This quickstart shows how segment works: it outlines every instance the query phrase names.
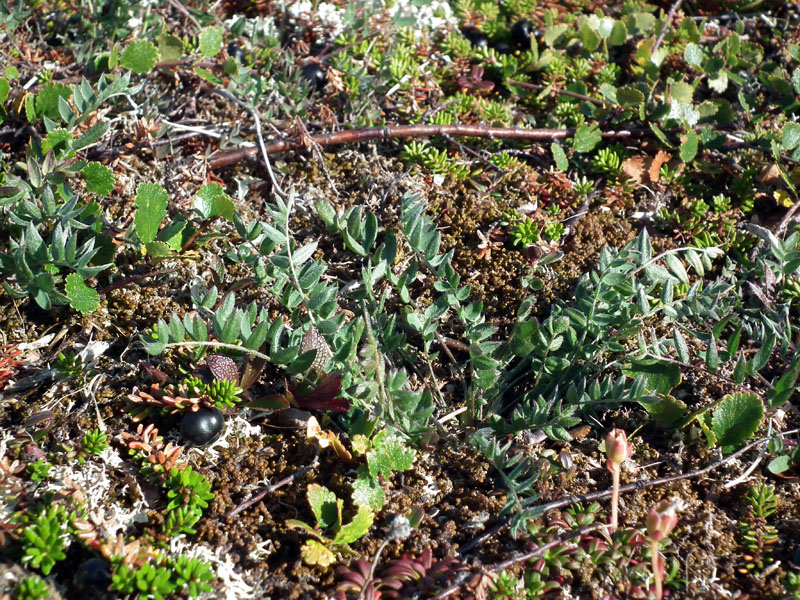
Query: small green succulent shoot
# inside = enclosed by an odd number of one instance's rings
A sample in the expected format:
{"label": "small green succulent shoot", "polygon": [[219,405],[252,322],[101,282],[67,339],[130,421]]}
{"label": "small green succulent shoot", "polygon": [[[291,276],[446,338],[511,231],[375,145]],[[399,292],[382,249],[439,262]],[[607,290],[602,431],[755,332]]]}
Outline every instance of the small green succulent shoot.
{"label": "small green succulent shoot", "polygon": [[51,591],[46,582],[40,577],[33,575],[23,579],[17,588],[15,598],[19,600],[45,600],[51,596]]}
{"label": "small green succulent shoot", "polygon": [[[374,513],[370,507],[363,505],[358,506],[357,512],[350,523],[342,524],[343,500],[336,497],[335,493],[318,484],[310,484],[307,491],[308,500],[316,521],[316,528],[300,520],[292,519],[287,521],[287,526],[305,531],[314,538],[306,541],[300,551],[306,564],[324,567],[331,565],[337,560],[337,554],[355,555],[348,545],[365,536],[374,522]],[[329,529],[333,532],[333,537],[327,537],[318,530]]]}
{"label": "small green succulent shoot", "polygon": [[225,406],[232,407],[242,400],[241,396],[244,391],[240,385],[239,370],[236,364],[231,358],[217,354],[213,354],[206,357],[206,362],[214,378],[206,387],[206,392],[214,404],[220,408]]}
{"label": "small green succulent shoot", "polygon": [[49,472],[53,465],[43,458],[41,458],[27,465],[27,470],[32,481],[40,483],[49,477]]}
{"label": "small green succulent shoot", "polygon": [[108,435],[104,432],[97,429],[92,429],[84,437],[82,444],[82,452],[78,455],[78,459],[81,463],[85,460],[83,455],[87,454],[97,456],[109,448]]}
{"label": "small green succulent shoot", "polygon": [[56,563],[66,558],[66,544],[67,532],[70,516],[62,505],[51,505],[45,509],[23,528],[21,541],[24,552],[21,562],[39,570],[45,575],[49,575]]}
{"label": "small green succulent shoot", "polygon": [[66,379],[76,379],[81,380],[85,379],[86,373],[84,364],[81,356],[72,352],[59,352],[56,360],[53,366],[54,371]]}
{"label": "small green succulent shoot", "polygon": [[539,228],[531,218],[525,216],[517,218],[510,226],[509,230],[515,246],[522,246],[523,248],[534,244],[539,241],[540,237]]}

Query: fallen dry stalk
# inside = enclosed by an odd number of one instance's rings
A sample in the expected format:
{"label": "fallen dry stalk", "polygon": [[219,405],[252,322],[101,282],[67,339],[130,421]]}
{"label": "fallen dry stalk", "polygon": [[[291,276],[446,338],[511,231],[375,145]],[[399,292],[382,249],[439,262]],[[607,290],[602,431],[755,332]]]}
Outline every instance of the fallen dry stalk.
{"label": "fallen dry stalk", "polygon": [[[308,141],[324,146],[399,138],[425,137],[438,136],[475,137],[493,139],[520,139],[540,142],[567,138],[575,134],[576,129],[531,129],[508,127],[491,127],[480,125],[417,125],[382,126],[310,136],[307,140],[297,139],[275,140],[266,144],[266,153],[273,154],[304,148]],[[217,153],[209,159],[208,166],[212,169],[229,166],[259,152],[258,148],[254,146],[242,149]],[[603,138],[620,139],[645,136],[651,134],[649,130],[639,129],[627,129],[601,132]]]}

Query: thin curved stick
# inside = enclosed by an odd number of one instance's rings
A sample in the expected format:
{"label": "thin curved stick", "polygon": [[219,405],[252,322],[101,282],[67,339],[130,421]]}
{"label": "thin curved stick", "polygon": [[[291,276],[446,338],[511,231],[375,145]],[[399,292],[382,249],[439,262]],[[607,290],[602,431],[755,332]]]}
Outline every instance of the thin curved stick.
{"label": "thin curved stick", "polygon": [[[519,139],[537,141],[564,139],[575,134],[576,129],[531,129],[507,127],[491,127],[480,125],[416,125],[382,126],[310,136],[310,141],[321,146],[400,138],[440,136],[461,136],[494,139]],[[219,153],[208,161],[209,168],[214,169],[234,164],[247,157],[258,153],[259,149],[254,146],[242,149]],[[303,142],[297,139],[286,139],[269,142],[262,151],[272,154],[303,148]],[[626,129],[622,130],[602,132],[602,137],[615,139],[647,136],[652,134],[648,129]]]}

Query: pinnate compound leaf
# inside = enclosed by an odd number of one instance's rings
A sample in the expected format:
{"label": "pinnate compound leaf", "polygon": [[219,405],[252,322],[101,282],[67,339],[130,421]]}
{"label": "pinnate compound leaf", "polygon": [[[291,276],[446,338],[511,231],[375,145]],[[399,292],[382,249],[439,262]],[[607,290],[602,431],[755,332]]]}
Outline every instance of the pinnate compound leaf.
{"label": "pinnate compound leaf", "polygon": [[735,392],[725,396],[713,414],[712,421],[713,430],[724,452],[732,451],[755,433],[764,416],[764,410],[762,402],[756,395],[749,393]]}
{"label": "pinnate compound leaf", "polygon": [[160,225],[167,213],[167,206],[168,194],[160,185],[153,183],[143,183],[138,186],[135,201],[137,209],[134,219],[135,229],[138,237],[145,244],[155,240]]}
{"label": "pinnate compound leaf", "polygon": [[71,273],[66,278],[65,291],[70,300],[70,304],[72,308],[84,314],[94,311],[99,307],[100,299],[98,292],[92,288],[86,286],[83,278],[78,273]]}
{"label": "pinnate compound leaf", "polygon": [[121,65],[133,71],[138,74],[144,74],[150,72],[155,66],[158,59],[158,52],[154,44],[145,40],[137,40],[128,44],[121,57]]}
{"label": "pinnate compound leaf", "polygon": [[103,196],[107,196],[113,189],[115,184],[115,179],[112,170],[108,167],[98,162],[93,161],[87,164],[81,172],[81,174],[86,182],[86,187],[87,191]]}

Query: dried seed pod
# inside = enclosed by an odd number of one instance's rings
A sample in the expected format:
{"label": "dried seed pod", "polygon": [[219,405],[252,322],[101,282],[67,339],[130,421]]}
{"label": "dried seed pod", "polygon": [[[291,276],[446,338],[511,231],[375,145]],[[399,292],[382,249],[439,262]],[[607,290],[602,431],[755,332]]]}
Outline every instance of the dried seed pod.
{"label": "dried seed pod", "polygon": [[206,357],[206,362],[214,378],[218,380],[229,380],[238,384],[239,380],[239,373],[237,365],[231,358],[217,354],[212,354]]}
{"label": "dried seed pod", "polygon": [[301,353],[305,353],[312,349],[316,350],[316,356],[310,368],[313,370],[322,371],[328,359],[333,356],[331,349],[322,335],[318,331],[312,324],[308,329],[304,335],[301,345]]}

